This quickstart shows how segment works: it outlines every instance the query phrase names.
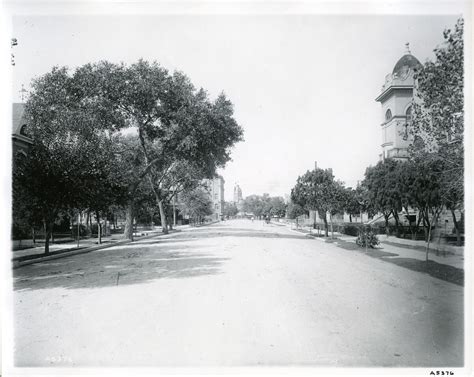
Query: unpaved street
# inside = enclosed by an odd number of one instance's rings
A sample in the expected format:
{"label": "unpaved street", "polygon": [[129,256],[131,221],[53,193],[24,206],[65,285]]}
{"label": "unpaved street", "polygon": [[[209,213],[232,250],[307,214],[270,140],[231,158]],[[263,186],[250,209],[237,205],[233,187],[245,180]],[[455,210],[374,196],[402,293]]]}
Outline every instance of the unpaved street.
{"label": "unpaved street", "polygon": [[17,366],[196,366],[297,365],[358,367],[365,366],[461,366],[463,362],[463,287],[318,240],[310,239],[279,226],[244,220],[234,220],[206,227],[192,228],[171,235],[19,268],[14,271],[15,362]]}

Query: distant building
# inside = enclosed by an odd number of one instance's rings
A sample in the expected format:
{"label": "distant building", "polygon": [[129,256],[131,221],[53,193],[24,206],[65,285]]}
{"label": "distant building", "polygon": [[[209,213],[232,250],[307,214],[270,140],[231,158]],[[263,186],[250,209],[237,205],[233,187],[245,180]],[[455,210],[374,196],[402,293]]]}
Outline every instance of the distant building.
{"label": "distant building", "polygon": [[12,146],[13,156],[19,153],[26,155],[29,148],[33,142],[31,138],[28,133],[27,123],[24,116],[24,103],[13,103],[12,108]]}
{"label": "distant building", "polygon": [[408,158],[408,148],[412,140],[408,132],[408,127],[411,121],[412,115],[412,105],[414,93],[414,72],[417,67],[422,65],[417,58],[410,54],[408,42],[406,54],[401,57],[395,65],[392,72],[385,77],[385,82],[380,93],[375,100],[381,103],[383,120],[381,124],[382,132],[382,152],[380,155],[380,160],[391,158],[399,160],[403,160]]}
{"label": "distant building", "polygon": [[213,209],[213,213],[211,216],[212,220],[224,220],[224,184],[225,182],[222,176],[219,176],[213,179],[206,179],[204,182],[206,186],[210,198],[212,202]]}
{"label": "distant building", "polygon": [[243,200],[242,193],[242,191],[239,185],[237,184],[235,184],[234,188],[233,199],[234,203],[238,204],[239,203]]}

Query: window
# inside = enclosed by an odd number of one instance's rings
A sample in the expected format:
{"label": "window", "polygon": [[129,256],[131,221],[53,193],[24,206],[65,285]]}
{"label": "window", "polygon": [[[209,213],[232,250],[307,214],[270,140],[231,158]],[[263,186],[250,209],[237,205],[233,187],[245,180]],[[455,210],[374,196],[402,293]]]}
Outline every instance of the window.
{"label": "window", "polygon": [[385,121],[387,121],[391,120],[392,116],[391,110],[389,109],[388,109],[385,114]]}
{"label": "window", "polygon": [[25,124],[21,126],[20,130],[20,134],[26,136],[28,136],[27,131],[27,125]]}
{"label": "window", "polygon": [[412,106],[409,106],[406,111],[406,121],[408,125],[411,125],[412,119]]}
{"label": "window", "polygon": [[406,117],[406,122],[404,126],[404,129],[403,140],[407,140],[408,138],[408,128],[412,123],[413,118],[412,115],[412,106],[410,105],[407,109],[405,113]]}

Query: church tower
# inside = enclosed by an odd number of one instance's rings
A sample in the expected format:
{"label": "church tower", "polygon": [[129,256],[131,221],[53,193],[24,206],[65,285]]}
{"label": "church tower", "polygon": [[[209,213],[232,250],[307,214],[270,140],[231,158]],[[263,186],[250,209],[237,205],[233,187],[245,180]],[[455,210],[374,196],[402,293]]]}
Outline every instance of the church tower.
{"label": "church tower", "polygon": [[391,158],[401,160],[408,158],[408,147],[412,141],[408,132],[408,126],[411,120],[412,105],[414,85],[414,70],[421,65],[417,58],[410,54],[409,45],[407,42],[406,47],[407,51],[397,62],[391,74],[386,75],[384,84],[382,88],[381,93],[375,100],[381,103],[382,107],[382,153],[379,159]]}

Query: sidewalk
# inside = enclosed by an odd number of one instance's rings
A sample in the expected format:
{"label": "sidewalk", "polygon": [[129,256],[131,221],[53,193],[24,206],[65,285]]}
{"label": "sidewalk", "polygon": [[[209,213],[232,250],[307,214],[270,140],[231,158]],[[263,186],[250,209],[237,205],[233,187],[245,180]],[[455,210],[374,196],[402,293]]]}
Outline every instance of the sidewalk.
{"label": "sidewalk", "polygon": [[[422,261],[426,261],[426,253],[424,249],[420,247],[411,247],[408,245],[396,244],[397,240],[395,237],[391,237],[386,241],[384,237],[379,237],[381,242],[376,249],[368,249],[371,250],[382,250],[392,255],[385,255],[384,258],[407,258]],[[464,269],[464,256],[461,254],[445,253],[442,251],[435,250],[430,247],[428,259],[436,263],[460,269]],[[314,235],[314,238],[318,240],[331,242],[338,246],[349,248],[346,246],[353,245],[353,250],[357,249],[364,250],[356,245],[355,241],[357,237],[345,235],[335,232],[334,233],[334,239],[332,242],[330,232],[328,238],[324,237],[317,237],[317,231],[312,231],[311,233],[305,229],[290,229],[293,231],[309,235]]]}
{"label": "sidewalk", "polygon": [[[50,244],[50,251],[47,256],[44,252],[44,242],[38,243],[36,247],[19,250],[11,251],[14,265],[20,265],[21,262],[31,262],[36,261],[40,258],[56,258],[75,254],[75,252],[79,252],[83,253],[89,251],[111,247],[117,244],[130,242],[130,240],[123,238],[123,234],[115,234],[106,237],[102,237],[102,243],[98,244],[98,238],[87,238],[79,240],[79,248],[77,245],[77,240],[73,240],[65,242]],[[134,239],[140,239],[144,237],[151,237],[164,234],[160,226],[153,229],[139,230],[134,233]],[[188,225],[179,225],[181,226],[176,226],[169,232],[171,233],[175,230],[180,230],[190,226]]]}
{"label": "sidewalk", "polygon": [[[401,244],[396,244],[392,242],[386,242],[383,239],[377,248],[378,249],[397,255],[387,256],[384,258],[393,258],[397,257],[406,258],[410,258],[422,261],[426,261],[426,251],[421,249],[414,248]],[[464,269],[464,255],[445,253],[439,251],[437,256],[437,251],[430,248],[428,259],[437,263],[440,264],[446,265],[460,269]],[[338,237],[342,241],[351,242],[355,243],[356,237],[343,235]]]}

